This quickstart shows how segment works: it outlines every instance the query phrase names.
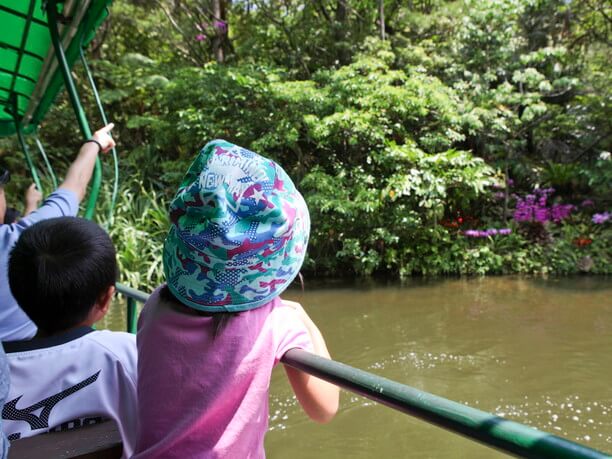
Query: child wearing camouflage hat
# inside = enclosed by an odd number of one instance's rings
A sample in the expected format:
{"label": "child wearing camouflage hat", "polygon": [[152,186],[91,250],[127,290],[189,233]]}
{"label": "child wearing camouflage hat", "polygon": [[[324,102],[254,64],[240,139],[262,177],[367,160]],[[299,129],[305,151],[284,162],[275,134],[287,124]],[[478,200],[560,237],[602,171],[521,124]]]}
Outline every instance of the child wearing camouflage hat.
{"label": "child wearing camouflage hat", "polygon": [[[217,140],[207,144],[190,167],[170,207],[171,226],[164,245],[163,262],[167,283],[155,291],[147,302],[139,320],[137,339],[139,358],[138,366],[139,430],[135,458],[247,458],[264,458],[263,440],[268,424],[268,391],[272,369],[289,349],[302,348],[329,359],[325,342],[319,330],[299,304],[282,300],[279,296],[296,277],[303,262],[308,240],[310,221],[305,202],[284,170],[271,160],[224,141]],[[339,392],[338,387],[286,366],[287,376],[305,412],[315,421],[326,422],[332,419],[338,408]]]}

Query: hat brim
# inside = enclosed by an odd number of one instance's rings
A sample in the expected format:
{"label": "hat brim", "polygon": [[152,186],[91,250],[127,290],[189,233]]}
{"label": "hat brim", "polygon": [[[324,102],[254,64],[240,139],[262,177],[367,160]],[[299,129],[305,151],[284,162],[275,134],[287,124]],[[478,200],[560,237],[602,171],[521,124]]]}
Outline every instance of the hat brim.
{"label": "hat brim", "polygon": [[[238,312],[250,310],[263,306],[285,291],[298,275],[304,260],[306,251],[306,243],[298,257],[293,257],[291,264],[293,271],[280,282],[276,282],[273,290],[262,296],[257,296],[249,301],[245,301],[245,295],[238,299],[227,295],[214,304],[199,300],[195,301],[195,291],[186,287],[184,282],[173,282],[174,279],[184,278],[184,276],[194,276],[178,260],[175,251],[185,244],[174,225],[172,225],[164,244],[164,269],[168,287],[173,294],[180,302],[189,307],[204,312]],[[209,273],[209,277],[218,278],[218,275],[228,269],[224,266],[217,270],[213,264],[204,266]],[[277,278],[275,271],[270,273],[271,278]],[[205,265],[196,262],[191,258],[189,262],[199,265]],[[235,268],[241,269],[248,273],[248,268]],[[202,284],[210,279],[201,279]]]}

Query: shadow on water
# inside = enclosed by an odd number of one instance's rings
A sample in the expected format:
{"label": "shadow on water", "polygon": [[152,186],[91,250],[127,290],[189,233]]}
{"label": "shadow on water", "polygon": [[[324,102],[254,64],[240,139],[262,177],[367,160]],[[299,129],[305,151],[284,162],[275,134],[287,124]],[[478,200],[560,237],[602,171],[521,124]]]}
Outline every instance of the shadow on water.
{"label": "shadow on water", "polygon": [[[321,290],[347,289],[354,290],[367,290],[378,289],[388,287],[404,287],[408,288],[433,287],[446,283],[450,280],[462,279],[458,277],[446,278],[442,277],[434,278],[410,278],[400,279],[393,277],[346,278],[326,279],[311,279],[304,277],[304,290],[312,289]],[[290,286],[289,291],[298,291],[302,289],[298,279]]]}
{"label": "shadow on water", "polygon": [[[477,276],[456,276],[429,278],[416,277],[400,279],[392,277],[317,279],[304,278],[304,290],[312,289],[321,290],[346,289],[357,290],[368,290],[389,287],[414,288],[430,288],[440,285],[451,283],[464,283],[470,285],[477,285],[481,283],[491,283],[497,280],[503,284],[515,282],[528,283],[535,287],[554,290],[591,291],[601,291],[612,290],[612,278],[605,276],[579,275],[565,276],[528,276],[508,275],[506,276],[489,276],[485,277]],[[288,291],[298,291],[302,289],[299,280],[295,280]]]}
{"label": "shadow on water", "polygon": [[578,275],[579,276],[557,277],[546,278],[538,277],[529,278],[530,282],[536,287],[545,289],[564,290],[568,290],[580,292],[612,290],[612,278],[605,276],[594,276],[586,275],[582,276]]}

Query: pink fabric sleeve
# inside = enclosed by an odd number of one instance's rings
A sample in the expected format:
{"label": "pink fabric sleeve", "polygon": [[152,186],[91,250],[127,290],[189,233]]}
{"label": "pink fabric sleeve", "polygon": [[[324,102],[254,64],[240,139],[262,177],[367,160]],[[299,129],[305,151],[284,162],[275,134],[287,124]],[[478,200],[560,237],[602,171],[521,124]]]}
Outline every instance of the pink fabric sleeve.
{"label": "pink fabric sleeve", "polygon": [[311,352],[313,351],[313,344],[309,333],[306,327],[303,323],[294,309],[288,306],[283,306],[282,303],[275,307],[273,314],[275,315],[274,326],[275,341],[277,345],[274,365],[278,364],[283,355],[289,350],[293,348],[299,348]]}

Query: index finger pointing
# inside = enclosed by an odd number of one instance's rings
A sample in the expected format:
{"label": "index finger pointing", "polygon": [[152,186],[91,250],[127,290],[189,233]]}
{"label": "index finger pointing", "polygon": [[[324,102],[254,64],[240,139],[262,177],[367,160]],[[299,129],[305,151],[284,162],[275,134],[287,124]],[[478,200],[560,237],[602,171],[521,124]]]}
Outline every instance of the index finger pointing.
{"label": "index finger pointing", "polygon": [[111,131],[114,127],[114,123],[109,123],[109,124],[100,129],[99,132],[107,133]]}

